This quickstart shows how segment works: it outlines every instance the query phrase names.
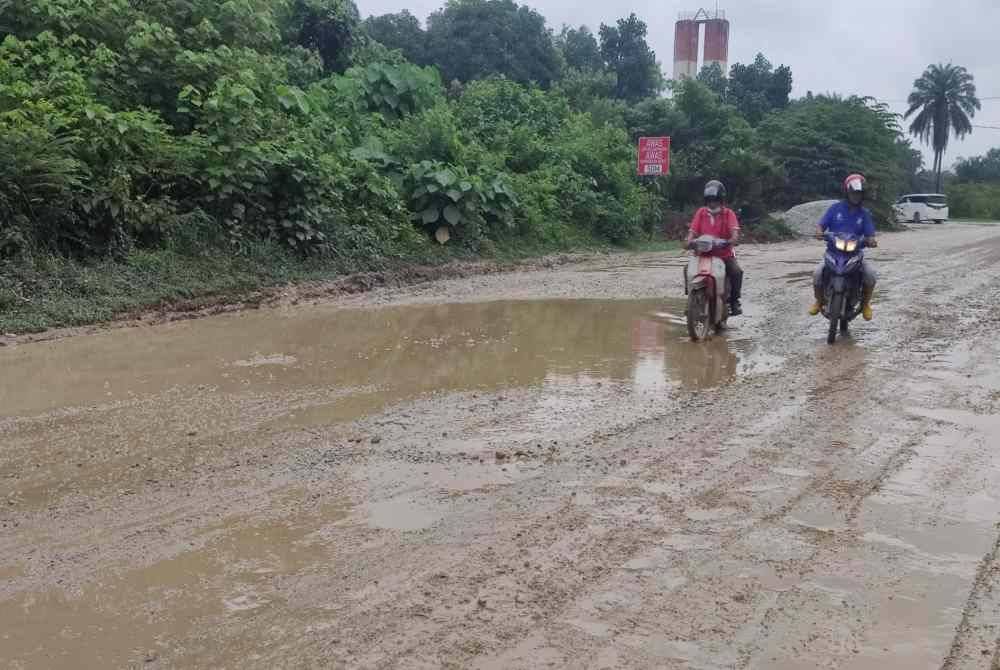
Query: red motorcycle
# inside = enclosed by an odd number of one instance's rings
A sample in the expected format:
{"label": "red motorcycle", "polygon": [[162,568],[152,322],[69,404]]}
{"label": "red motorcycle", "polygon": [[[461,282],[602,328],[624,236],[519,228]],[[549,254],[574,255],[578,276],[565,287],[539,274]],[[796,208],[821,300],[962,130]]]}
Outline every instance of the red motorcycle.
{"label": "red motorcycle", "polygon": [[688,332],[692,340],[697,341],[705,339],[711,330],[719,332],[725,329],[729,313],[729,285],[727,280],[725,264],[722,259],[711,255],[713,251],[729,247],[731,242],[709,235],[703,235],[691,241],[688,247],[693,253],[684,271],[685,289],[687,300],[686,317]]}

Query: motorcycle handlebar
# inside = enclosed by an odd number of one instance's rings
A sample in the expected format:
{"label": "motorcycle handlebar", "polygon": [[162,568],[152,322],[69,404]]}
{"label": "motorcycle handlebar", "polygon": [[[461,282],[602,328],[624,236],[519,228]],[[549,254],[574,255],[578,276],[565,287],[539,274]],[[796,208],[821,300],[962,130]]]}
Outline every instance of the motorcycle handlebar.
{"label": "motorcycle handlebar", "polygon": [[[873,247],[877,246],[877,239],[873,237],[871,238],[862,236],[857,238],[858,245],[861,245]],[[836,235],[835,233],[828,231],[820,232],[815,234],[815,239],[823,241],[827,241],[835,239]]]}
{"label": "motorcycle handlebar", "polygon": [[[736,244],[728,240],[720,240],[722,239],[713,241],[713,248],[718,249],[734,246]],[[686,250],[695,250],[697,247],[697,240],[693,240],[686,243]]]}

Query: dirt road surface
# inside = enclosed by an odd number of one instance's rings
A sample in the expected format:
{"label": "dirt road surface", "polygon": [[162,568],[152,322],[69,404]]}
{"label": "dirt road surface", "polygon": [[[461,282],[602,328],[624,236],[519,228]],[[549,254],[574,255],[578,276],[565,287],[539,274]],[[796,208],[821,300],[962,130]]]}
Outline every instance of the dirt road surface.
{"label": "dirt road surface", "polygon": [[857,323],[850,338],[828,347],[824,321],[806,316],[810,272],[822,253],[816,241],[744,248],[747,315],[726,335],[698,345],[685,340],[679,255],[625,256],[547,271],[463,279],[359,296],[334,304],[305,304],[0,348],[0,668],[594,668],[792,668],[996,670],[1000,667],[1000,226],[952,224],[885,236],[872,256],[882,272],[874,323]]}

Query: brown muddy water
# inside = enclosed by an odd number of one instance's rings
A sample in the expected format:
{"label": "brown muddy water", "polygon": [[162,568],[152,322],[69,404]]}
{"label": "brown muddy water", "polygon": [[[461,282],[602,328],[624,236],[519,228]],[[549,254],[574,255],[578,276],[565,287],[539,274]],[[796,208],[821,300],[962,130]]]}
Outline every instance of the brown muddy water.
{"label": "brown muddy water", "polygon": [[[263,437],[220,437],[250,423],[266,423],[269,433],[348,422],[424,395],[536,387],[552,397],[549,407],[566,401],[559,394],[576,388],[582,396],[603,383],[619,385],[635,394],[709,388],[725,383],[748,365],[766,364],[735,331],[698,344],[687,340],[681,300],[552,300],[389,307],[357,310],[320,307],[243,313],[149,328],[133,328],[0,350],[0,433],[42,440],[46,431],[55,431],[46,447],[59,464],[35,484],[4,492],[11,505],[43,506],[68,494],[102,495],[117,469],[146,453],[189,448],[175,436],[216,433],[222,443]],[[288,596],[288,580],[303,580],[330,552],[316,533],[348,515],[343,505],[311,515],[298,513],[270,522],[236,514],[198,531],[184,547],[145,560],[137,556],[103,568],[96,580],[68,588],[35,589],[7,600],[0,612],[0,645],[15,667],[139,667],[156,661],[161,649],[183,657],[172,639],[198,639],[198,621],[236,619],[279,608]],[[412,531],[426,527],[437,517],[404,494],[368,505],[358,519],[376,528]],[[514,466],[479,474],[426,465],[438,479],[458,491],[501,485],[521,477]],[[310,399],[289,410],[286,403],[261,404],[261,417],[248,416],[247,398],[285,398],[306,393]],[[87,461],[88,451],[112,441],[118,446],[109,465]],[[114,541],[113,534],[96,527],[87,535],[94,546]],[[23,563],[0,567],[4,579],[26,578]],[[208,638],[184,652],[192,659],[212,646]],[[198,461],[197,449],[182,456],[187,469]],[[14,476],[17,464],[0,465],[0,476]],[[277,488],[279,498],[295,498],[295,488]],[[76,424],[85,416],[104,425]],[[135,492],[122,488],[123,501]]]}
{"label": "brown muddy water", "polygon": [[176,388],[206,386],[220,392],[255,390],[266,393],[304,387],[348,390],[311,420],[325,422],[347,420],[423,393],[496,389],[553,382],[572,385],[581,376],[634,383],[635,387],[712,387],[733,377],[750,344],[734,334],[695,344],[686,339],[681,301],[639,301],[557,300],[392,307],[372,310],[312,309],[243,313],[146,329],[119,330],[92,336],[9,348],[1,351],[0,416],[17,417],[55,410],[132,400]]}

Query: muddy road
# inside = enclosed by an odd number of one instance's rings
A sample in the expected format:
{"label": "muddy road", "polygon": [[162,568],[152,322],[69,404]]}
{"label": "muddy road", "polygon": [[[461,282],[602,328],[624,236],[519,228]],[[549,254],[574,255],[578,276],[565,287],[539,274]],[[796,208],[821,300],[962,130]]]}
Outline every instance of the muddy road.
{"label": "muddy road", "polygon": [[702,344],[687,342],[682,319],[679,255],[630,255],[547,271],[445,281],[405,290],[381,291],[332,304],[305,304],[0,348],[0,668],[763,668],[1000,669],[1000,226],[950,224],[886,236],[873,257],[882,273],[873,324],[856,323],[852,337],[827,347],[825,321],[808,317],[809,273],[822,252],[815,241],[745,248],[746,314],[727,335]]}

